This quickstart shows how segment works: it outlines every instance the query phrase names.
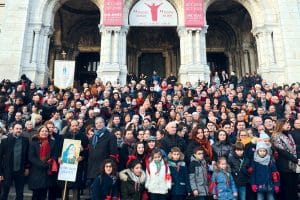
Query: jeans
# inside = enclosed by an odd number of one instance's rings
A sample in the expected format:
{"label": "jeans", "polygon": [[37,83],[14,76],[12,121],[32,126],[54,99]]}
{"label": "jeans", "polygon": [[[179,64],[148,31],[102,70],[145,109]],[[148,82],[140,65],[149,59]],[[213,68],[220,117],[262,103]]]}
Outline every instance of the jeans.
{"label": "jeans", "polygon": [[205,200],[205,196],[199,196],[197,197],[193,198],[196,200]]}
{"label": "jeans", "polygon": [[238,195],[238,199],[241,200],[246,200],[246,186],[239,186],[238,188],[237,186]]}
{"label": "jeans", "polygon": [[257,192],[257,200],[266,200],[264,199],[269,200],[274,200],[274,197],[273,192]]}
{"label": "jeans", "polygon": [[[13,182],[14,182],[15,186],[16,194],[16,200],[23,200],[24,182],[24,176],[23,172],[19,171],[20,172],[13,172],[11,177]],[[3,189],[0,200],[7,200],[10,188],[11,185],[3,184]]]}
{"label": "jeans", "polygon": [[161,194],[149,193],[150,200],[167,200],[167,195],[165,194]]}

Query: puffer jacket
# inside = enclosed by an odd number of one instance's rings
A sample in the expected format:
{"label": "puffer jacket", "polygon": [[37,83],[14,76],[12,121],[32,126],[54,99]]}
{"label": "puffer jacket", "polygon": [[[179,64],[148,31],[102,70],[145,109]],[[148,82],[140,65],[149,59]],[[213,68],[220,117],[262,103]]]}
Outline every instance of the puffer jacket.
{"label": "puffer jacket", "polygon": [[190,187],[188,171],[186,164],[184,161],[176,161],[170,160],[168,161],[172,179],[172,184],[171,191],[171,195],[186,195],[191,191]]}
{"label": "puffer jacket", "polygon": [[213,160],[216,161],[221,157],[224,157],[228,158],[232,150],[232,148],[230,144],[221,142],[217,141],[219,142],[214,143],[212,147],[213,149]]}
{"label": "puffer jacket", "polygon": [[247,170],[250,164],[249,161],[249,159],[244,156],[240,157],[234,152],[233,153],[230,157],[229,155],[228,164],[230,165],[231,173],[237,186],[246,186],[246,184],[250,181],[250,177]]}
{"label": "puffer jacket", "polygon": [[142,195],[144,191],[144,186],[146,178],[146,175],[144,171],[142,171],[142,173],[139,179],[139,182],[133,180],[135,179],[132,176],[132,171],[131,173],[130,169],[125,169],[119,173],[119,175],[121,182],[121,199],[126,200],[140,200],[142,199]]}
{"label": "puffer jacket", "polygon": [[212,194],[217,196],[217,199],[220,200],[234,200],[235,198],[233,194],[237,192],[237,189],[234,182],[232,175],[228,172],[218,171],[220,172],[214,172],[212,176],[211,191]]}
{"label": "puffer jacket", "polygon": [[208,194],[208,167],[206,161],[204,160],[201,161],[196,159],[194,156],[191,156],[191,160],[189,168],[189,176],[191,189],[192,191],[197,190],[198,190],[199,196],[207,196]]}

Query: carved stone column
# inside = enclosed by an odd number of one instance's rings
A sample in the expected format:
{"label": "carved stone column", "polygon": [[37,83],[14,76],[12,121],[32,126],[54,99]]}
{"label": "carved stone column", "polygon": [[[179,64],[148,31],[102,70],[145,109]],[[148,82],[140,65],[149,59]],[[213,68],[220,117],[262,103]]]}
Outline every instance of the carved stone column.
{"label": "carved stone column", "polygon": [[37,25],[36,24],[33,30],[34,37],[33,44],[33,48],[32,52],[31,63],[33,63],[35,65],[37,64],[37,60],[39,47],[39,42],[41,30],[41,24]]}
{"label": "carved stone column", "polygon": [[102,78],[103,82],[111,81],[114,86],[118,83],[122,85],[126,84],[127,67],[126,64],[126,36],[128,29],[120,26],[115,27],[111,27],[99,26],[101,37],[101,50],[100,65],[97,71],[98,78]]}
{"label": "carved stone column", "polygon": [[281,83],[284,79],[284,69],[278,67],[276,63],[275,52],[274,46],[273,45],[274,43],[272,35],[273,33],[273,26],[267,25],[265,25],[261,27],[255,27],[252,31],[252,32],[255,37],[257,45],[257,49],[258,59],[259,64],[258,69],[257,68],[258,73],[262,75],[263,79],[265,79],[269,82],[274,82]]}

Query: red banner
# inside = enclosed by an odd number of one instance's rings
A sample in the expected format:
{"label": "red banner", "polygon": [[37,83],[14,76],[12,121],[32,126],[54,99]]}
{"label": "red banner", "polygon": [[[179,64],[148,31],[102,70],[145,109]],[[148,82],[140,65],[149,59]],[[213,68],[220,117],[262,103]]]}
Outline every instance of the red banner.
{"label": "red banner", "polygon": [[184,0],[185,21],[185,26],[188,27],[203,27],[204,25],[204,0]]}
{"label": "red banner", "polygon": [[104,13],[103,24],[107,26],[119,26],[123,25],[123,0],[105,0],[104,3]]}

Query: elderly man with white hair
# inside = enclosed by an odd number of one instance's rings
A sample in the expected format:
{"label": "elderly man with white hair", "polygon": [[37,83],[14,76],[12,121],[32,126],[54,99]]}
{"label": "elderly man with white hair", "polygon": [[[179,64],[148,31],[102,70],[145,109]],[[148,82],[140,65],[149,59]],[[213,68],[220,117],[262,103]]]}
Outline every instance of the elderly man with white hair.
{"label": "elderly man with white hair", "polygon": [[171,148],[176,147],[180,148],[181,151],[184,152],[186,147],[186,144],[183,138],[179,137],[177,134],[177,125],[175,121],[173,121],[168,123],[165,129],[166,129],[167,133],[165,137],[161,140],[161,147],[166,153],[167,154],[170,152]]}

